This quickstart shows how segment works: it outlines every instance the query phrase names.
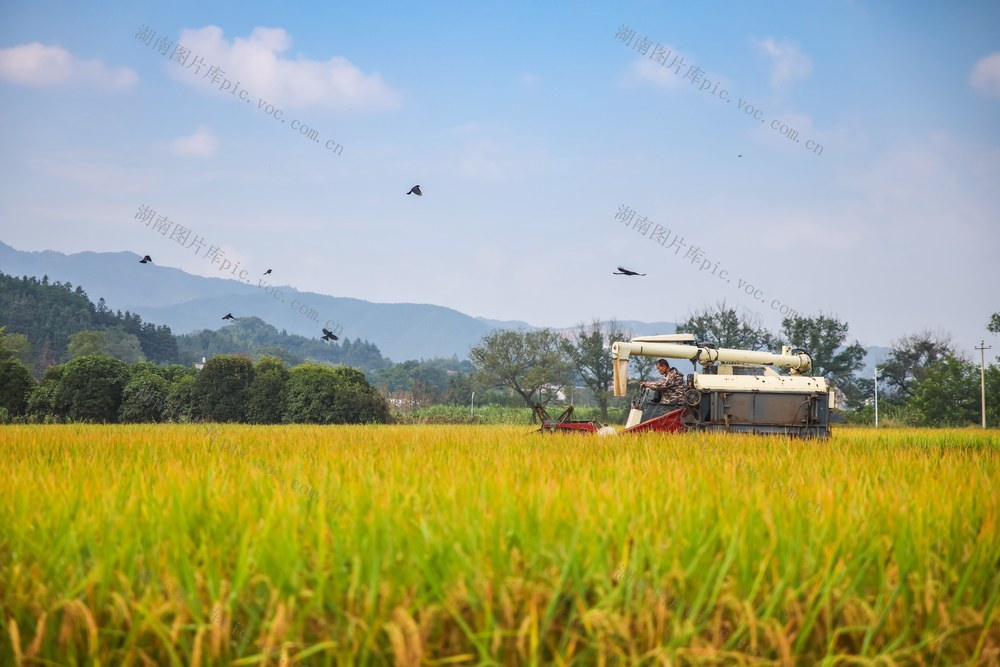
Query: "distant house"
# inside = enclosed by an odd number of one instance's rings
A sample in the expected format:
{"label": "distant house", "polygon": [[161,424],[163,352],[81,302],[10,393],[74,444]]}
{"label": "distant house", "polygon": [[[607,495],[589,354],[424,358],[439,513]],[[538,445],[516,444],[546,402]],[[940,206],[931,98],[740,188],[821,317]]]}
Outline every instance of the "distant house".
{"label": "distant house", "polygon": [[206,359],[203,355],[201,362],[196,362],[194,365],[195,368],[200,371],[204,368],[206,361]]}

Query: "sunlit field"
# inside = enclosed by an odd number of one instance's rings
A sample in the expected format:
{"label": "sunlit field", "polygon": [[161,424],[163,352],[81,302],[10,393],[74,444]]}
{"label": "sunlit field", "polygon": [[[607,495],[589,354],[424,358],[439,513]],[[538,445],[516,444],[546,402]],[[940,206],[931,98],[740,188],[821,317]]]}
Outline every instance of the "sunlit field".
{"label": "sunlit field", "polygon": [[840,429],[824,442],[718,435],[535,435],[528,426],[57,426],[0,427],[0,665],[127,665],[791,664],[1000,664],[1000,474],[1000,435],[996,431]]}

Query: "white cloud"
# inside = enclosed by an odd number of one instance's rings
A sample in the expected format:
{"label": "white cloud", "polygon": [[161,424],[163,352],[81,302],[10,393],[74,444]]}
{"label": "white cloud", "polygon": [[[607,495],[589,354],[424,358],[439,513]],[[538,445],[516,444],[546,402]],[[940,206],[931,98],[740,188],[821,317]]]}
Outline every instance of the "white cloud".
{"label": "white cloud", "polygon": [[67,85],[82,85],[114,90],[129,88],[135,85],[138,80],[136,73],[128,67],[109,68],[99,60],[86,60],[78,58],[62,47],[44,45],[38,41],[0,50],[0,78],[15,84],[40,87],[53,87]]}
{"label": "white cloud", "polygon": [[[281,55],[291,47],[291,39],[284,29],[256,27],[247,38],[236,37],[231,42],[224,38],[222,29],[214,25],[202,28],[181,30],[179,42],[204,61],[206,67],[217,66],[225,72],[224,77],[247,91],[253,99],[262,99],[282,109],[312,107],[345,110],[389,109],[399,105],[401,95],[385,84],[378,73],[366,74],[344,57],[336,56],[324,61],[309,60],[301,56],[292,59]],[[203,76],[196,76],[193,69],[172,63],[170,70],[176,79],[193,87],[205,88],[207,81]]]}
{"label": "white cloud", "polygon": [[995,52],[976,62],[970,76],[970,84],[977,90],[987,95],[1000,98],[1000,52]]}
{"label": "white cloud", "polygon": [[201,126],[191,135],[174,139],[169,145],[168,149],[173,155],[203,158],[215,156],[218,145],[218,140],[206,127]]}
{"label": "white cloud", "polygon": [[800,49],[797,43],[787,40],[777,42],[771,37],[753,42],[756,46],[772,59],[772,69],[770,79],[770,84],[774,89],[798,79],[806,78],[812,71],[812,62]]}
{"label": "white cloud", "polygon": [[678,74],[675,70],[664,66],[647,58],[641,58],[633,61],[622,78],[621,83],[630,87],[645,84],[651,84],[656,87],[664,89],[672,89],[680,87],[684,83],[683,74]]}

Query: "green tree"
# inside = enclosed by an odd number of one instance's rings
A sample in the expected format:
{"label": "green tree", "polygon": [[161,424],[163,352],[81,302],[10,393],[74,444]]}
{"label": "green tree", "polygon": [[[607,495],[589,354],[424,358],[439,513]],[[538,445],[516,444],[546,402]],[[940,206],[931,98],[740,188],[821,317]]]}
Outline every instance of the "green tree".
{"label": "green tree", "polygon": [[180,375],[174,381],[170,383],[166,398],[166,404],[164,414],[165,418],[172,421],[185,423],[200,419],[202,415],[199,411],[194,398],[196,381],[196,375]]}
{"label": "green tree", "polygon": [[72,359],[84,356],[92,356],[106,353],[105,337],[105,333],[101,331],[93,331],[89,330],[79,332],[69,336],[68,352]]}
{"label": "green tree", "polygon": [[133,368],[132,377],[126,385],[123,394],[123,399],[119,414],[119,420],[123,423],[154,423],[163,421],[166,410],[166,401],[169,388],[167,381],[158,374],[142,370],[137,372]]}
{"label": "green tree", "polygon": [[536,403],[534,396],[541,393],[542,388],[548,386],[561,388],[570,383],[572,366],[562,347],[562,339],[548,328],[534,331],[514,330],[497,330],[484,337],[479,344],[471,349],[470,356],[482,379],[488,384],[501,384],[516,392],[530,408]]}
{"label": "green tree", "polygon": [[57,422],[62,421],[65,415],[58,410],[56,404],[56,395],[65,367],[58,365],[54,365],[47,368],[40,383],[34,389],[28,398],[27,409],[27,415],[30,421],[40,423]]}
{"label": "green tree", "polygon": [[333,407],[336,397],[338,383],[331,368],[315,364],[307,363],[291,369],[289,373],[284,421],[291,423],[312,423],[327,424],[334,423]]}
{"label": "green tree", "polygon": [[987,324],[987,329],[988,331],[996,334],[1000,334],[1000,311],[992,314],[988,323]]}
{"label": "green tree", "polygon": [[57,365],[57,358],[48,338],[42,342],[42,344],[34,369],[36,378],[42,378],[48,370],[50,368]]}
{"label": "green tree", "polygon": [[198,372],[193,366],[186,366],[178,364],[170,364],[165,366],[156,366],[155,372],[159,374],[171,384],[183,377],[189,376],[192,378],[196,377]]}
{"label": "green tree", "polygon": [[6,327],[0,325],[0,360],[7,358],[13,358],[19,361],[30,369],[33,362],[33,356],[31,343],[24,334],[16,333],[5,333]]}
{"label": "green tree", "polygon": [[469,405],[472,399],[472,394],[476,389],[476,384],[470,374],[462,373],[449,376],[448,383],[443,398],[443,402],[448,405]]}
{"label": "green tree", "polygon": [[389,409],[386,400],[370,384],[364,374],[358,369],[343,365],[332,368],[333,375],[338,386],[338,393],[334,406],[334,413],[335,423],[383,423],[389,420]]}
{"label": "green tree", "polygon": [[698,342],[702,341],[715,343],[720,348],[747,350],[766,350],[775,347],[775,336],[762,326],[760,316],[745,310],[739,314],[735,308],[727,306],[724,299],[713,307],[706,307],[692,314],[676,327],[677,333],[692,333]]}
{"label": "green tree", "polygon": [[49,340],[51,353],[57,358],[53,361],[64,360],[69,335],[82,330],[99,328],[93,323],[93,306],[79,286],[74,290],[70,284],[50,283],[46,277],[39,279],[31,277],[18,278],[0,274],[0,312],[3,316],[3,322],[11,330],[24,334],[31,344],[33,350],[41,350],[44,342]]}
{"label": "green tree", "polygon": [[289,366],[295,366],[306,362],[303,356],[291,352],[280,344],[267,344],[256,347],[254,351],[258,357],[258,361],[266,357],[276,358]]}
{"label": "green tree", "polygon": [[602,421],[608,421],[608,405],[612,394],[609,388],[613,380],[613,361],[611,357],[611,345],[616,342],[627,340],[626,333],[616,320],[611,320],[605,325],[599,320],[594,320],[589,326],[580,324],[571,341],[563,340],[563,348],[566,354],[572,361],[578,374],[584,383],[593,393],[598,404]]}
{"label": "green tree", "polygon": [[28,400],[35,386],[30,370],[21,362],[12,356],[8,358],[0,359],[0,409],[6,410],[8,416],[21,416],[27,412]]}
{"label": "green tree", "polygon": [[890,354],[879,366],[880,379],[886,384],[885,399],[891,402],[902,403],[913,397],[915,387],[926,378],[929,367],[936,362],[957,355],[949,336],[925,331],[920,333],[906,336],[893,343]]}
{"label": "green tree", "polygon": [[96,355],[79,357],[68,362],[65,366],[56,394],[56,408],[71,420],[88,422],[113,423],[117,420],[118,413],[121,406],[124,388],[129,379],[129,368],[122,362],[106,355]]}
{"label": "green tree", "polygon": [[130,372],[133,377],[142,373],[150,373],[166,379],[163,367],[158,366],[150,361],[145,360],[141,360],[130,364]]}
{"label": "green tree", "polygon": [[111,327],[104,332],[104,347],[107,354],[128,364],[133,364],[145,360],[145,356],[142,351],[139,338],[120,327]]}
{"label": "green tree", "polygon": [[322,424],[383,422],[388,420],[389,412],[387,403],[368,383],[362,372],[355,369],[342,366],[333,368],[311,364],[306,364],[291,369],[288,382],[288,389],[284,421],[294,423],[318,423]]}
{"label": "green tree", "polygon": [[[913,397],[906,403],[920,415],[920,424],[928,426],[961,426],[979,424],[981,419],[980,370],[978,365],[949,355],[930,364],[925,370],[924,377],[911,388]],[[1000,367],[992,365],[987,368],[986,383],[988,392],[986,397],[988,426],[996,427],[1000,419]]]}
{"label": "green tree", "polygon": [[203,369],[198,373],[194,385],[192,398],[194,406],[198,413],[206,419],[215,422],[246,422],[247,406],[254,375],[253,365],[248,357],[233,355],[217,355],[207,360]]}
{"label": "green tree", "polygon": [[783,319],[782,332],[785,343],[794,348],[804,348],[810,353],[812,360],[812,375],[824,377],[842,390],[850,403],[858,406],[873,390],[873,381],[865,378],[858,378],[853,375],[863,367],[866,350],[857,340],[846,346],[849,324],[834,317],[821,315],[811,318],[797,316]]}
{"label": "green tree", "polygon": [[425,361],[408,360],[383,369],[376,370],[371,373],[372,381],[376,386],[384,387],[388,393],[403,392],[411,392],[417,405],[427,405],[441,401],[449,385],[449,376],[447,370],[436,360]]}
{"label": "green tree", "polygon": [[286,401],[289,372],[281,359],[276,357],[264,356],[257,361],[254,372],[254,377],[250,390],[250,394],[247,410],[247,418],[251,423],[264,424],[279,424],[282,420]]}
{"label": "green tree", "polygon": [[381,394],[365,382],[364,385],[350,383],[341,385],[338,389],[333,412],[334,423],[350,424],[355,423],[385,423],[389,421],[390,415],[388,403]]}

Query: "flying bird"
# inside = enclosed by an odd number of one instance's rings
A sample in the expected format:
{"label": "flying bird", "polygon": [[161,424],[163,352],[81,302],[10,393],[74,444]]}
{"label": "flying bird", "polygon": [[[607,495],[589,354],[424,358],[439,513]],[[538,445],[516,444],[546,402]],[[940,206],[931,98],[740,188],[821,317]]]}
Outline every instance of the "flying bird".
{"label": "flying bird", "polygon": [[225,320],[233,320],[237,319],[230,313],[229,312],[228,314],[221,319]]}
{"label": "flying bird", "polygon": [[618,272],[613,272],[613,275],[642,276],[645,276],[645,273],[639,273],[626,269],[620,266],[616,268],[618,268]]}
{"label": "flying bird", "polygon": [[741,153],[740,155],[739,153],[738,158],[742,158],[743,157]]}
{"label": "flying bird", "polygon": [[139,262],[144,264],[148,263],[152,263],[152,260],[149,255],[145,255]]}
{"label": "flying bird", "polygon": [[405,193],[408,195],[411,194],[415,194],[418,196],[422,196],[422,193],[419,185],[416,185],[411,188],[409,192]]}
{"label": "flying bird", "polygon": [[324,335],[323,335],[322,339],[325,340],[337,341],[339,338],[330,331],[325,328],[322,329]]}
{"label": "flying bird", "polygon": [[269,275],[272,271],[273,270],[269,269],[265,271],[263,275]]}

